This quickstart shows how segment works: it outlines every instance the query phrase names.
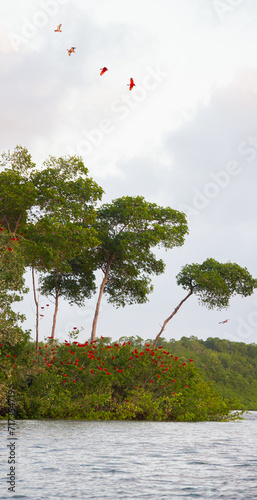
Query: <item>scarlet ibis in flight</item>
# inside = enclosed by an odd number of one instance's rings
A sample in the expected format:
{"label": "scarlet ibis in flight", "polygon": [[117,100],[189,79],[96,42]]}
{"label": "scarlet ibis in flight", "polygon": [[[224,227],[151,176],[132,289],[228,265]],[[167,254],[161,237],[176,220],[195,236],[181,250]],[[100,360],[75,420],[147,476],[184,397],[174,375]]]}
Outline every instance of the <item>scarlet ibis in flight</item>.
{"label": "scarlet ibis in flight", "polygon": [[130,83],[126,85],[129,86],[129,90],[133,90],[132,89],[135,85],[133,78],[130,78]]}
{"label": "scarlet ibis in flight", "polygon": [[227,320],[224,320],[218,323],[220,324],[224,324],[228,322],[229,320],[230,319],[225,319]]}
{"label": "scarlet ibis in flight", "polygon": [[71,54],[71,53],[75,53],[75,51],[76,47],[71,47],[71,49],[67,49],[69,57]]}
{"label": "scarlet ibis in flight", "polygon": [[62,30],[60,29],[62,25],[63,24],[60,24],[58,25],[56,30],[53,31],[57,32],[62,32]]}
{"label": "scarlet ibis in flight", "polygon": [[108,68],[106,67],[100,68],[101,72],[100,71],[100,76],[103,75],[107,70],[108,72]]}

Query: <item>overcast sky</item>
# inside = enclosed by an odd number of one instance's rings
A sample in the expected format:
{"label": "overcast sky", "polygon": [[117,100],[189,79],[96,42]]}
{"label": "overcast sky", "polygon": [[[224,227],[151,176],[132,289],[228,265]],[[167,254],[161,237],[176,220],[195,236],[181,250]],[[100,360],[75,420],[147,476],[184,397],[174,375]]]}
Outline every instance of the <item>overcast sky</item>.
{"label": "overcast sky", "polygon": [[[10,0],[1,7],[0,37],[1,95],[0,122],[1,152],[11,150],[18,144],[26,147],[39,167],[48,156],[81,155],[90,175],[104,190],[103,203],[127,195],[143,195],[147,201],[184,211],[188,215],[189,233],[183,247],[158,254],[166,263],[166,273],[153,279],[154,289],[147,304],[116,309],[104,300],[100,312],[97,334],[117,339],[123,335],[138,335],[145,339],[155,337],[164,321],[187,293],[176,285],[175,277],[184,264],[201,263],[209,256],[222,262],[237,262],[257,278],[257,237],[256,226],[257,216],[256,175],[257,157],[257,0],[111,0]],[[218,337],[240,342],[257,342],[257,292],[249,298],[233,297],[228,310],[210,311],[199,305],[196,298],[191,297],[167,326],[164,334],[167,339],[193,335],[199,338]],[[79,340],[89,337],[96,299],[96,295],[82,308],[61,302],[56,334],[63,341],[73,327],[84,328]],[[53,305],[47,298],[40,296],[40,307],[50,304],[40,322],[40,340],[50,334]],[[22,306],[27,318],[25,326],[32,329],[33,339],[35,323],[33,297],[31,292],[24,300]],[[136,85],[131,92],[127,86],[132,76]],[[77,48],[69,58],[67,50],[72,46]],[[105,65],[109,70],[101,77],[100,70]],[[62,33],[53,32],[61,22]],[[218,322],[228,318],[229,322],[223,325]]]}

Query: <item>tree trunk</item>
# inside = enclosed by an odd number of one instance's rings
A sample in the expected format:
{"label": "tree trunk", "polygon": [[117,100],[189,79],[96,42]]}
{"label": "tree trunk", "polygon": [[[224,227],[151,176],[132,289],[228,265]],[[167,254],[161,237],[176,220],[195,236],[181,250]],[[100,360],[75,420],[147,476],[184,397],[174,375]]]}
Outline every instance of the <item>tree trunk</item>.
{"label": "tree trunk", "polygon": [[38,346],[39,328],[39,306],[36,294],[35,277],[35,270],[33,266],[32,268],[32,280],[33,284],[34,300],[36,307],[36,353],[38,356]]}
{"label": "tree trunk", "polygon": [[154,343],[153,347],[155,348],[158,340],[164,330],[166,325],[172,318],[177,312],[184,302],[193,294],[193,290],[191,290],[188,294],[179,304],[174,310],[172,314],[165,320],[162,326],[160,331],[156,337]]}
{"label": "tree trunk", "polygon": [[57,273],[55,276],[55,285],[56,283],[55,292],[55,307],[54,311],[53,320],[51,336],[52,337],[51,341],[53,342],[54,337],[55,333],[56,322],[57,318],[58,306],[59,295],[59,291],[57,287]]}
{"label": "tree trunk", "polygon": [[94,317],[92,325],[91,337],[91,341],[92,343],[95,339],[96,333],[96,329],[99,312],[100,306],[101,301],[105,285],[107,281],[110,270],[111,264],[114,257],[112,257],[107,266],[107,268],[104,275],[103,281],[102,281],[96,306]]}

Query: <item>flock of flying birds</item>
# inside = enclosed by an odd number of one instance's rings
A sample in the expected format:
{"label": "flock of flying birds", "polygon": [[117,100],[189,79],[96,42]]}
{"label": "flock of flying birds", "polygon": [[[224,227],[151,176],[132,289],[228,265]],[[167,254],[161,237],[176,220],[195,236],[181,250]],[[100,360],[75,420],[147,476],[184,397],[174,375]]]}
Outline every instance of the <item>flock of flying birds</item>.
{"label": "flock of flying birds", "polygon": [[[132,90],[135,85],[133,78],[130,78],[130,83],[126,85],[129,86],[129,90]],[[68,53],[68,56],[71,56],[72,53],[76,53],[75,52],[76,47],[72,47],[69,49],[67,49]],[[109,69],[106,67],[102,67],[104,68],[100,68],[100,76],[101,76]],[[61,28],[62,24],[60,24],[56,27],[58,28],[53,31],[57,32],[62,32]]]}

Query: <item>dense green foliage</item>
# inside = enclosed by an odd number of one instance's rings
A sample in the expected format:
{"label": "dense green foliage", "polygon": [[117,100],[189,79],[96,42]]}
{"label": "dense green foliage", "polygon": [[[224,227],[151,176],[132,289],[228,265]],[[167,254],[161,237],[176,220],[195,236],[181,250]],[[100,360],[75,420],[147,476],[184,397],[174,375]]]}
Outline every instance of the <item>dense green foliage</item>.
{"label": "dense green foliage", "polygon": [[110,343],[110,339],[102,338],[95,342],[81,343],[71,340],[61,344],[51,339],[47,344],[40,343],[38,357],[36,357],[34,344],[20,339],[14,346],[4,343],[1,347],[1,414],[4,418],[7,412],[6,395],[10,386],[15,392],[16,418],[80,418],[87,419],[184,421],[225,420],[239,416],[230,414],[230,410],[238,408],[237,402],[222,397],[215,389],[213,384],[204,380],[200,374],[192,358],[180,357],[160,346],[153,348],[151,343],[136,339],[126,340],[122,339],[118,342]]}
{"label": "dense green foliage", "polygon": [[[0,261],[1,269],[4,256],[6,264],[11,257],[7,255],[13,252],[12,264],[19,270],[20,276],[16,275],[16,287],[21,280],[25,271],[31,268],[40,272],[41,293],[55,296],[55,310],[53,322],[52,335],[54,335],[59,296],[61,296],[73,303],[82,304],[85,298],[89,298],[95,290],[94,277],[92,266],[88,261],[87,266],[82,269],[76,265],[76,260],[80,259],[84,252],[91,249],[99,243],[96,237],[96,230],[92,227],[96,217],[95,207],[103,192],[102,188],[88,176],[88,170],[84,165],[81,158],[77,156],[59,158],[51,157],[45,161],[41,170],[37,170],[26,148],[17,145],[13,153],[9,152],[1,154],[0,165],[3,169],[0,174]],[[0,296],[0,303],[2,308],[3,301]],[[5,273],[5,266],[1,276]]]}
{"label": "dense green foliage", "polygon": [[192,357],[202,376],[207,380],[213,380],[215,389],[223,395],[223,397],[231,399],[236,398],[239,404],[240,408],[257,411],[257,344],[246,344],[242,342],[232,342],[228,340],[216,338],[209,338],[205,341],[192,337],[189,338],[183,337],[178,342],[173,339],[168,341],[163,338],[159,339],[158,344],[164,345],[164,348],[175,352],[180,356],[184,358]]}
{"label": "dense green foliage", "polygon": [[180,272],[177,276],[177,284],[182,286],[185,290],[190,291],[197,296],[200,304],[204,305],[210,309],[216,308],[220,309],[228,307],[230,298],[235,295],[239,294],[245,297],[251,295],[257,286],[257,280],[252,277],[246,268],[242,268],[238,264],[229,262],[227,263],[221,263],[211,258],[205,260],[202,264],[194,264],[183,266]]}

